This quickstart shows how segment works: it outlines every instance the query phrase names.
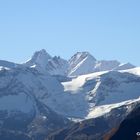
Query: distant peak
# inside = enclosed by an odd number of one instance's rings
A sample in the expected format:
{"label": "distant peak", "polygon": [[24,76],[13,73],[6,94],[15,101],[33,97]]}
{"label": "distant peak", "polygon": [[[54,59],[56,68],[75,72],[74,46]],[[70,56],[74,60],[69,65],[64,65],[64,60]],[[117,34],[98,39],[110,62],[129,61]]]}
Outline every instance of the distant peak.
{"label": "distant peak", "polygon": [[34,56],[44,55],[45,56],[52,57],[45,51],[47,50],[43,49],[39,51],[36,51],[34,54]]}
{"label": "distant peak", "polygon": [[42,60],[46,59],[47,60],[51,58],[51,56],[47,53],[45,49],[41,49],[43,50],[37,51],[35,52],[32,58],[32,59],[36,60],[37,59],[44,59]]}
{"label": "distant peak", "polygon": [[85,51],[81,52],[77,52],[77,53],[73,55],[71,59],[76,59],[74,58],[78,59],[82,59],[81,58],[83,59],[87,57],[91,57],[92,59],[96,60],[89,52]]}
{"label": "distant peak", "polygon": [[39,51],[37,51],[35,52],[30,60],[25,63],[28,65],[33,65],[38,64],[36,65],[44,66],[44,63],[45,65],[48,61],[48,60],[52,58],[46,51],[47,50],[43,49]]}

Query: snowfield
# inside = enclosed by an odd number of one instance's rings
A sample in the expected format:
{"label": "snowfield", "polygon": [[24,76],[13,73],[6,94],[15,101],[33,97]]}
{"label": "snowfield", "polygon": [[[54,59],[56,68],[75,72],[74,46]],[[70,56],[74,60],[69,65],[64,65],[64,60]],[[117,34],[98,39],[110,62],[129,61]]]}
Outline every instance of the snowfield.
{"label": "snowfield", "polygon": [[[106,113],[110,111],[111,109],[116,108],[125,104],[131,105],[131,103],[137,102],[139,101],[140,91],[140,79],[139,74],[140,68],[134,68],[136,69],[132,69],[123,71],[116,72],[118,71],[105,71],[79,76],[67,82],[63,82],[64,90],[66,94],[70,93],[72,97],[72,101],[69,96],[69,102],[66,104],[72,104],[68,106],[72,109],[69,109],[67,114],[64,112],[60,112],[65,114],[63,115],[67,115],[71,116],[77,112],[77,111],[79,112],[80,116],[75,115],[76,119],[77,117],[81,118],[81,116],[84,118],[89,118],[93,117],[93,118]],[[83,104],[85,104],[86,108],[81,109]],[[78,107],[80,109],[78,110],[74,108]],[[70,114],[70,110],[72,110],[72,115]],[[78,111],[81,110],[83,111],[81,112]],[[78,99],[77,97],[78,94]],[[78,103],[81,102],[83,103]]]}

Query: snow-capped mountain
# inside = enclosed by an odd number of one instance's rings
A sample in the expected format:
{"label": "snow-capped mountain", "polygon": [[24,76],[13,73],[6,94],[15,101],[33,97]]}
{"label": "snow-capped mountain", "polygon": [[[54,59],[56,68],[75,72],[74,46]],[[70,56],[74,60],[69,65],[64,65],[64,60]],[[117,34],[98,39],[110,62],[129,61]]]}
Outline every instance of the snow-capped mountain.
{"label": "snow-capped mountain", "polygon": [[[124,72],[119,72],[119,67],[122,69],[133,67],[132,65],[128,64],[120,65],[119,61],[99,61],[94,58],[90,53],[86,52],[79,52],[74,55],[68,62],[64,60],[59,57],[53,57],[44,50],[40,50],[42,51],[35,52],[31,59],[25,63],[20,65],[15,68],[9,69],[9,75],[12,76],[12,72],[17,74],[20,73],[18,79],[19,82],[26,86],[26,88],[34,93],[35,97],[37,98],[44,104],[54,111],[66,117],[75,118],[79,118],[83,119],[98,116],[94,114],[95,110],[100,110],[100,107],[105,109],[109,107],[110,111],[113,107],[117,107],[118,103],[125,104],[129,100],[137,99],[139,96],[139,76],[129,73],[129,69]],[[62,78],[68,80],[62,82],[57,78],[50,75],[66,75]],[[73,75],[79,77],[70,79],[64,78],[68,75]],[[11,81],[5,77],[3,82],[2,80],[3,85],[6,85],[5,81]],[[114,71],[109,71],[114,69],[118,69],[118,70]],[[33,71],[34,75],[29,71]],[[105,105],[110,105],[107,107],[103,105]],[[104,70],[110,70],[108,71],[102,71]],[[126,67],[129,65],[131,67]],[[86,75],[81,75],[85,73]],[[87,73],[92,73],[88,75]],[[95,72],[100,71],[102,72]]]}
{"label": "snow-capped mountain", "polygon": [[44,140],[44,137],[48,134],[72,123],[70,120],[75,121],[80,121],[98,118],[110,113],[112,114],[113,109],[123,108],[124,111],[120,112],[119,120],[123,120],[121,119],[134,108],[135,104],[140,103],[140,68],[135,68],[130,63],[124,64],[114,60],[109,61],[101,60],[103,61],[96,60],[89,52],[78,52],[68,61],[56,56],[49,55],[45,50],[40,50],[42,51],[35,52],[31,59],[24,63],[20,64],[4,61],[0,61],[0,131],[4,129],[4,131],[11,133],[11,130],[23,132],[27,135],[34,138],[36,140]]}
{"label": "snow-capped mountain", "polygon": [[44,50],[42,50],[35,52],[31,59],[27,61],[24,65],[32,67],[34,67],[40,71],[40,72],[47,73],[47,72],[52,75],[67,75],[68,63],[67,61],[59,57],[55,56],[53,57],[46,52],[46,50],[42,49]]}
{"label": "snow-capped mountain", "polygon": [[45,69],[46,65],[48,61],[48,60],[52,58],[46,51],[47,50],[42,49],[42,50],[35,52],[31,59],[26,62],[26,65],[31,66],[38,65],[42,68]]}
{"label": "snow-capped mountain", "polygon": [[95,65],[96,64],[96,60],[90,53],[86,52],[79,52],[77,53],[73,56],[72,57],[69,61],[69,75],[74,76],[85,74],[90,73],[92,73]]}
{"label": "snow-capped mountain", "polygon": [[[11,90],[15,90],[15,92],[24,90],[30,91],[30,95],[31,93],[43,103],[56,112],[67,117],[76,117],[84,119],[85,118],[91,117],[91,111],[95,110],[95,107],[99,106],[115,104],[129,100],[133,99],[137,99],[139,96],[139,77],[133,74],[128,73],[128,70],[124,72],[114,71],[110,71],[111,70],[116,70],[128,68],[133,67],[131,64],[126,64],[122,65],[117,61],[99,61],[94,58],[90,53],[86,52],[79,52],[74,55],[68,62],[60,57],[53,57],[50,55],[43,49],[42,51],[35,52],[31,59],[25,63],[8,69],[1,69],[1,75],[5,75],[0,82],[1,89],[5,88]],[[62,82],[55,77],[50,75],[66,75],[62,79],[67,79],[66,82]],[[68,75],[73,75],[79,77],[70,79],[64,78]],[[23,94],[20,94],[19,98],[23,99],[27,97]],[[85,76],[81,74],[87,73]],[[104,72],[95,72],[97,71],[102,71]],[[109,71],[104,71],[102,70],[109,70]],[[91,74],[87,74],[88,73],[93,73]],[[83,76],[77,76],[81,75]],[[58,78],[61,79],[61,77]]]}
{"label": "snow-capped mountain", "polygon": [[115,60],[108,61],[104,60],[100,61],[95,59],[89,52],[78,52],[74,55],[72,56],[70,60],[66,61],[68,60],[63,59],[58,56],[55,56],[53,57],[46,52],[46,50],[42,49],[42,50],[35,52],[31,59],[29,60],[25,63],[23,64],[29,67],[34,67],[41,72],[46,73],[48,73],[52,75],[72,76],[77,76],[91,73],[96,72],[102,71],[117,70],[123,70],[128,69],[136,67],[135,66],[129,63],[123,64]]}
{"label": "snow-capped mountain", "polygon": [[71,76],[75,76],[87,74],[95,72],[105,71],[116,70],[122,70],[134,68],[135,66],[129,63],[123,64],[122,64],[116,60],[107,61],[105,60],[96,60],[90,53],[86,52],[79,52],[77,53],[73,56],[72,57],[69,61],[69,68],[68,72],[69,71],[68,75]]}

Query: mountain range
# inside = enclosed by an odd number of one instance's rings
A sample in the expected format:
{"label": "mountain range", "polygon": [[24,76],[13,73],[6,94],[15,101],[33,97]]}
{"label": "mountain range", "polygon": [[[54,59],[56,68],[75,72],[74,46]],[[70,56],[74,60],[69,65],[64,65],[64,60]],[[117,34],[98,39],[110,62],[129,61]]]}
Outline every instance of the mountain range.
{"label": "mountain range", "polygon": [[68,61],[58,56],[52,56],[43,49],[42,50],[35,52],[29,60],[21,64],[0,60],[0,137],[4,140],[18,140],[24,137],[24,140],[79,140],[105,140],[105,136],[113,129],[118,128],[121,123],[135,108],[139,106],[140,98],[140,68],[128,63],[123,64],[115,60],[97,60],[88,52],[78,52],[72,56]]}
{"label": "mountain range", "polygon": [[115,60],[107,61],[104,60],[100,61],[96,60],[90,53],[86,52],[78,52],[72,56],[69,60],[64,60],[63,58],[55,56],[53,57],[47,53],[43,48],[41,51],[35,52],[31,59],[26,62],[25,64],[26,66],[35,67],[39,70],[47,72],[52,75],[58,75],[73,76],[77,76],[91,73],[95,72],[113,70],[121,70],[128,69],[136,67],[135,66],[129,63],[123,64]]}

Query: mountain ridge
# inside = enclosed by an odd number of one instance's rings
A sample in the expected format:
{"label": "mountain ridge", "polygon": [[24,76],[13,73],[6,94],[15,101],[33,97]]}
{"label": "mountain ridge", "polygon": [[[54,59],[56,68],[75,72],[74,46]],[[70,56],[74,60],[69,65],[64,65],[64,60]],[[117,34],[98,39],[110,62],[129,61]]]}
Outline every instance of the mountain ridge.
{"label": "mountain ridge", "polygon": [[39,71],[43,73],[48,73],[52,75],[72,76],[77,76],[91,73],[96,72],[104,71],[119,70],[123,70],[128,69],[135,68],[135,66],[129,63],[122,64],[116,60],[97,60],[88,52],[78,52],[72,56],[69,60],[66,60],[64,59],[59,56],[51,56],[51,55],[47,53],[45,49],[41,49],[43,50],[37,51],[35,52],[31,58],[26,62],[22,64],[17,64],[12,62],[4,61],[0,60],[0,66],[1,66],[9,68],[13,68],[17,66],[19,66],[34,67]]}

